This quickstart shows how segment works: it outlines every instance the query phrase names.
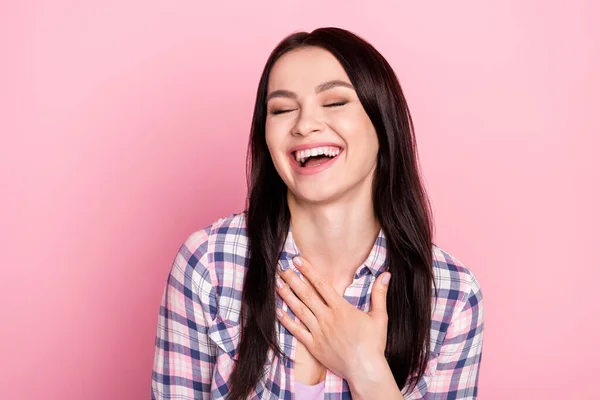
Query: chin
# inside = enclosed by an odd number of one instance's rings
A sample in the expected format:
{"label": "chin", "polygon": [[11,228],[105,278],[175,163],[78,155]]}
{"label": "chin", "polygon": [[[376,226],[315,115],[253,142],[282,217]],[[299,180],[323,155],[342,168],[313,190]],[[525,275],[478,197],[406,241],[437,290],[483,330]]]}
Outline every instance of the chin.
{"label": "chin", "polygon": [[324,190],[318,190],[314,187],[300,190],[291,190],[291,195],[295,198],[297,202],[300,202],[316,204],[325,204],[339,198],[340,193],[332,187],[322,189]]}

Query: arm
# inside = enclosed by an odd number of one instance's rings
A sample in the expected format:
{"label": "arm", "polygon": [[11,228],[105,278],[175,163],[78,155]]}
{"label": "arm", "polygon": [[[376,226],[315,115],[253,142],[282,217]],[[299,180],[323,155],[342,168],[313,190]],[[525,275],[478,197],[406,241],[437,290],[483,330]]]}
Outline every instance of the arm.
{"label": "arm", "polygon": [[476,279],[472,276],[471,288],[461,311],[454,317],[449,326],[440,352],[436,369],[430,381],[425,385],[419,385],[410,395],[406,395],[406,399],[461,399],[466,400],[475,399],[478,394],[478,381],[480,365],[482,356],[484,317],[483,299],[479,285]]}
{"label": "arm", "polygon": [[193,242],[199,239],[192,235],[180,249],[173,263],[161,302],[155,346],[154,365],[151,386],[152,399],[209,399],[216,352],[215,345],[209,338],[207,333],[211,319],[209,305],[214,303],[214,293],[208,271],[198,260],[199,256],[189,250],[198,248]]}

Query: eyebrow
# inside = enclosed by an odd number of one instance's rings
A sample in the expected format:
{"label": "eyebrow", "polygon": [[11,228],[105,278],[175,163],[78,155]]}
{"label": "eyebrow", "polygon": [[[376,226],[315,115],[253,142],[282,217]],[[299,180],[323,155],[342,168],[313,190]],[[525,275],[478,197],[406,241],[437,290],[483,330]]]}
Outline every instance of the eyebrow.
{"label": "eyebrow", "polygon": [[[339,80],[332,80],[323,83],[319,85],[315,88],[315,93],[319,93],[324,91],[329,90],[335,87],[345,87],[354,90],[354,86],[349,83]],[[296,99],[297,97],[296,93],[288,90],[276,90],[267,95],[266,102],[273,98],[278,97],[282,97]]]}

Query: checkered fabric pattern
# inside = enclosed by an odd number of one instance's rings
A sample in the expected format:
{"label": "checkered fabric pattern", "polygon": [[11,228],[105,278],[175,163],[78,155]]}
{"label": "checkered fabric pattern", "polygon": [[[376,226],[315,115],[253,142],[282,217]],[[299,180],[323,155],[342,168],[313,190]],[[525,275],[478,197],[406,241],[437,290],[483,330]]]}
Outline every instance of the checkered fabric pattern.
{"label": "checkered fabric pattern", "polygon": [[[220,220],[209,226],[190,235],[178,251],[169,273],[159,313],[151,391],[151,399],[226,399],[228,392],[228,379],[238,358],[241,298],[248,248],[244,212]],[[481,290],[475,276],[457,260],[435,244],[432,249],[434,261],[433,266],[438,293],[433,302],[430,346],[431,354],[426,373],[410,393],[403,387],[405,399],[472,399],[476,397],[483,342],[483,307]],[[281,358],[269,350],[264,376],[253,389],[249,399],[294,399],[294,366],[296,338],[275,318],[280,346],[287,357]],[[377,276],[385,271],[386,243],[381,231],[367,259],[355,272],[353,282],[345,291],[345,299],[358,308],[366,312],[370,310],[371,289]],[[326,375],[324,400],[351,399],[351,394],[347,381],[328,370]],[[290,268],[299,274],[292,262],[293,257],[300,254],[289,231],[279,262],[284,269]],[[295,315],[276,293],[277,305],[297,321]]]}

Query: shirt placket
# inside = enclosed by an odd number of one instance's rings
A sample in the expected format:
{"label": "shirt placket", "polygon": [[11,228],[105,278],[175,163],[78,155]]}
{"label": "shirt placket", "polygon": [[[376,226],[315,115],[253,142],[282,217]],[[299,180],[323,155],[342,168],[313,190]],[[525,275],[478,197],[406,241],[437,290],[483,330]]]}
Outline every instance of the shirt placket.
{"label": "shirt placket", "polygon": [[[290,400],[295,397],[294,394],[295,387],[294,383],[295,375],[295,358],[297,343],[297,339],[277,320],[279,344],[286,358],[280,358],[280,363],[284,366],[285,375],[280,377],[281,389],[279,399],[283,399]],[[291,309],[282,299],[278,294],[276,297],[276,306],[280,308],[297,322],[300,320],[293,314]],[[295,254],[290,254],[286,257],[281,259],[279,263],[283,270],[290,268],[297,271],[293,265],[292,259]],[[289,397],[285,395],[289,393]]]}
{"label": "shirt placket", "polygon": [[[347,287],[344,293],[344,298],[355,307],[366,312],[370,307],[370,295],[373,282],[375,278],[371,269],[375,265],[383,264],[385,257],[384,248],[376,243],[365,264],[358,268],[351,285]],[[280,379],[286,381],[284,387],[280,392],[279,398],[288,400],[295,399],[295,359],[297,344],[297,339],[278,321],[280,345],[288,360],[279,360],[284,364],[286,375]],[[346,381],[331,371],[327,369],[325,381],[325,391],[324,400],[336,400],[350,397],[350,391]],[[279,262],[283,270],[290,268],[299,274],[292,261],[293,257],[301,255],[293,239],[290,228]],[[277,296],[277,306],[281,308],[291,316],[292,312],[279,296]],[[378,239],[383,243],[384,235],[381,231]],[[285,396],[287,391],[291,394],[289,399]],[[293,314],[294,320],[298,323],[299,319]]]}
{"label": "shirt placket", "polygon": [[[354,278],[352,284],[347,287],[344,293],[344,298],[355,307],[363,311],[368,307],[369,299],[364,297],[370,292],[370,288],[372,281],[372,276],[363,270],[362,273]],[[327,368],[325,383],[325,391],[324,400],[339,400],[350,397],[350,390],[348,384],[344,379]]]}

